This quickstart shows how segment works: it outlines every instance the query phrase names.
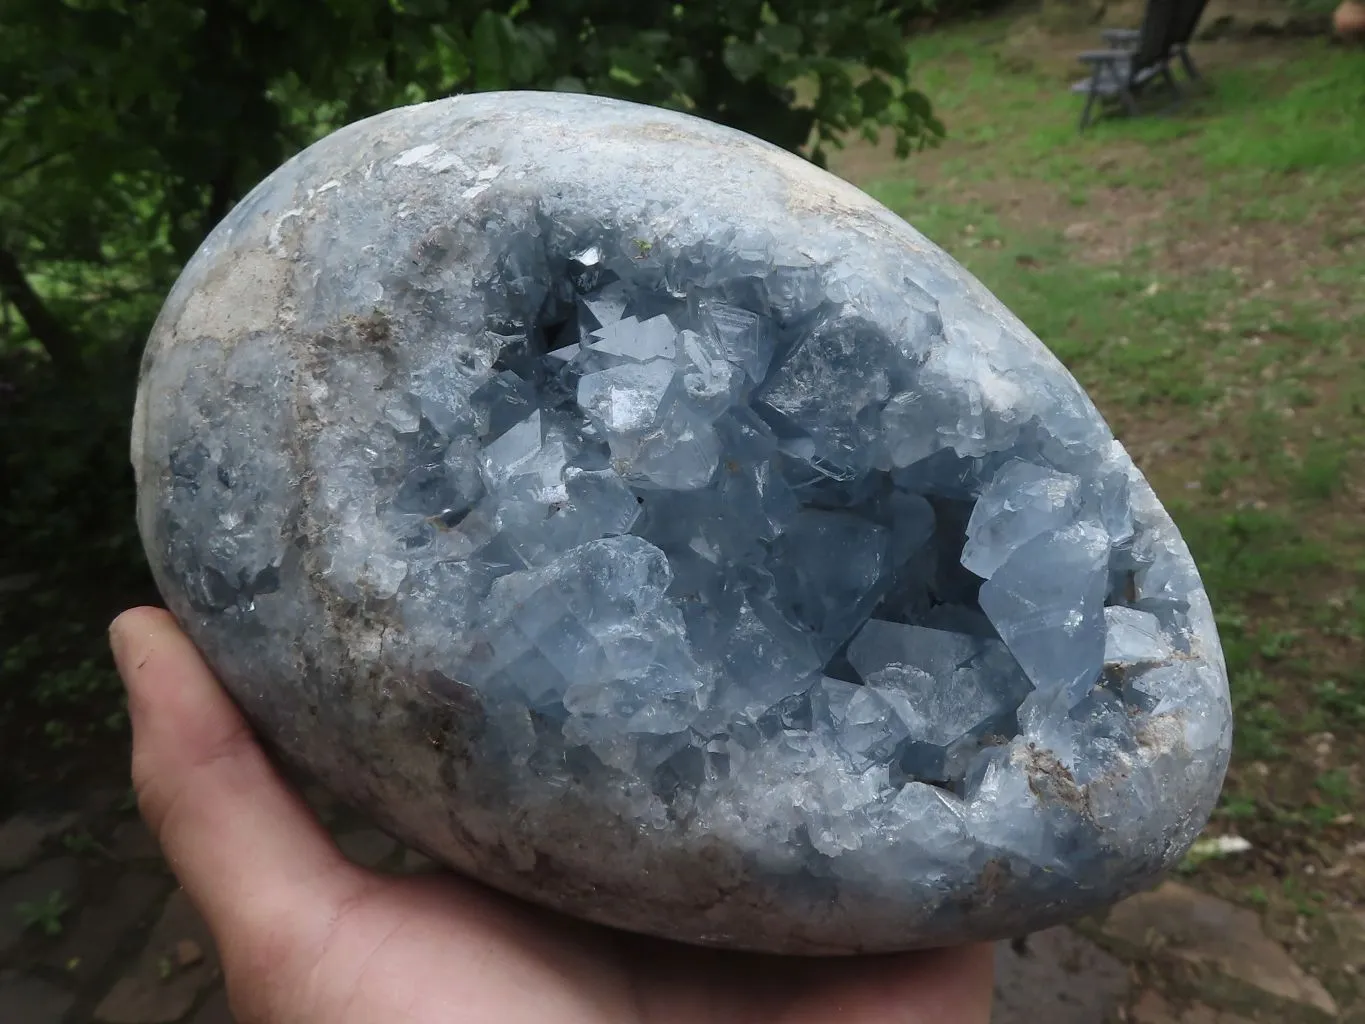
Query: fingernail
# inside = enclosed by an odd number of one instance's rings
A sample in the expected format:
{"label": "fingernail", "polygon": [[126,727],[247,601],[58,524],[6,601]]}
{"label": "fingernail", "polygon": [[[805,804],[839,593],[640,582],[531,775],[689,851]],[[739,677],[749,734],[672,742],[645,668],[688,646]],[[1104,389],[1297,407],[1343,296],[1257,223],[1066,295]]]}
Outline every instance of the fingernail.
{"label": "fingernail", "polygon": [[125,615],[120,615],[110,625],[108,629],[109,641],[112,654],[116,664],[121,672],[126,661],[129,645],[131,639],[129,627],[125,620]]}

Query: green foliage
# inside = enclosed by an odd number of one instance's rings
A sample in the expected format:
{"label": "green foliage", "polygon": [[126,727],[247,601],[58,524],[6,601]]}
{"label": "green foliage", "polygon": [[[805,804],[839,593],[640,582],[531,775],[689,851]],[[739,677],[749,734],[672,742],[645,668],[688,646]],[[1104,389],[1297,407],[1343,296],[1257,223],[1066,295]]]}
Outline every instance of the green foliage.
{"label": "green foliage", "polygon": [[14,912],[24,930],[34,930],[48,937],[56,937],[63,932],[63,918],[71,908],[69,902],[61,890],[52,890],[43,899],[16,904]]}
{"label": "green foliage", "polygon": [[0,177],[7,183],[0,204],[0,246],[46,303],[53,323],[36,323],[21,307],[12,273],[4,273],[5,293],[54,361],[72,368],[97,345],[137,346],[127,327],[146,325],[174,271],[235,200],[291,153],[339,125],[395,105],[475,90],[537,88],[586,91],[693,111],[819,158],[849,132],[890,130],[902,152],[939,131],[924,97],[909,87],[903,24],[922,5],[860,0],[834,5],[815,0],[619,4],[605,0],[525,0],[491,5],[445,0],[333,0],[272,5],[251,0],[69,0],[12,0],[6,7],[0,89]]}
{"label": "green foliage", "polygon": [[1304,455],[1295,480],[1297,490],[1302,497],[1323,500],[1329,499],[1341,490],[1347,455],[1338,444],[1322,440],[1315,440]]}
{"label": "green foliage", "polygon": [[62,836],[62,847],[69,853],[77,856],[88,857],[107,852],[104,847],[91,833],[87,828],[69,832]]}
{"label": "green foliage", "polygon": [[1318,15],[1328,19],[1342,0],[1290,0],[1289,5],[1292,8],[1310,15]]}
{"label": "green foliage", "polygon": [[[39,362],[10,359],[15,389],[0,404],[0,430],[7,442],[0,451],[0,529],[9,539],[0,558],[0,734],[11,751],[25,739],[57,750],[123,728],[122,695],[103,647],[103,626],[122,605],[155,597],[145,572],[132,519],[132,482],[127,460],[127,413],[131,374],[127,361],[101,374],[58,375]],[[18,771],[24,758],[15,756],[5,767]]]}

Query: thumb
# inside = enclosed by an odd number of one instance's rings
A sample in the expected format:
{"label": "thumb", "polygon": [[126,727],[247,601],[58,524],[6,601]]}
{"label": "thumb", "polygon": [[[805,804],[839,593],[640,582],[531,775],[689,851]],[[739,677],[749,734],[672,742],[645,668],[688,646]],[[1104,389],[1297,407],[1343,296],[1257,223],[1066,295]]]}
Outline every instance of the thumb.
{"label": "thumb", "polygon": [[345,860],[304,803],[285,784],[194,647],[165,610],[140,607],[121,614],[110,627],[111,647],[127,689],[133,732],[132,776],[141,812],[160,843],[169,864],[224,949],[305,942],[322,934],[335,908],[351,898],[364,886],[364,875]]}

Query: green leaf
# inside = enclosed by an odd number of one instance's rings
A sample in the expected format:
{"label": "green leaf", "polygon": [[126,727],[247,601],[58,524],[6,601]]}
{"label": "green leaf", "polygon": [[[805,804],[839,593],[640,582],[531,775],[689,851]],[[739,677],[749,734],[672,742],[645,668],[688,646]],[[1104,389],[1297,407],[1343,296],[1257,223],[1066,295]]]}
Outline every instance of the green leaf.
{"label": "green leaf", "polygon": [[778,23],[780,24],[765,25],[759,31],[757,36],[758,40],[764,47],[784,53],[794,53],[800,51],[803,40],[803,34],[800,28],[795,25]]}
{"label": "green leaf", "polygon": [[513,85],[531,85],[540,80],[548,65],[548,55],[554,49],[555,40],[553,34],[543,26],[530,24],[521,26],[508,19],[503,19],[504,52],[507,56],[509,77]]}
{"label": "green leaf", "polygon": [[908,76],[909,56],[902,39],[893,33],[889,35],[871,34],[869,38],[869,45],[864,54],[863,61],[867,67],[894,77],[903,79]]}
{"label": "green leaf", "polygon": [[439,70],[440,80],[436,88],[439,93],[448,93],[457,88],[470,74],[472,70],[465,48],[468,44],[467,40],[458,38],[445,27],[438,25],[433,28],[432,35],[437,44],[434,48],[433,57]]}
{"label": "green leaf", "polygon": [[504,40],[506,36],[504,25],[504,16],[486,8],[475,21],[472,34],[472,58],[474,69],[475,88],[480,91],[502,90],[510,84],[504,52]]}
{"label": "green leaf", "polygon": [[865,117],[879,114],[886,110],[894,98],[894,93],[890,85],[881,77],[873,76],[857,87],[857,92],[862,108],[862,112]]}
{"label": "green leaf", "polygon": [[902,94],[901,100],[914,116],[927,120],[932,119],[932,108],[929,100],[924,94],[916,90],[909,89]]}
{"label": "green leaf", "polygon": [[739,82],[747,82],[762,72],[765,62],[764,50],[752,44],[732,40],[725,45],[723,59],[725,65]]}
{"label": "green leaf", "polygon": [[654,77],[657,67],[657,62],[652,52],[646,47],[616,47],[608,51],[613,68],[624,72],[633,82],[645,82]]}

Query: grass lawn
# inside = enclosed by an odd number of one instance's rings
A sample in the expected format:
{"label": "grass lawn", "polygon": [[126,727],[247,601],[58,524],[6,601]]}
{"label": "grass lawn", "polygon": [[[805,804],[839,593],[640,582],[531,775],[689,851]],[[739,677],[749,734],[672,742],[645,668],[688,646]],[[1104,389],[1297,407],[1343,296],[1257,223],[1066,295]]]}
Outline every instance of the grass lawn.
{"label": "grass lawn", "polygon": [[835,169],[869,191],[952,253],[1027,321],[1087,387],[1179,523],[1195,555],[1213,600],[1227,653],[1238,726],[1233,767],[1212,830],[1243,835],[1254,851],[1191,869],[1197,883],[1271,911],[1271,918],[1298,919],[1365,896],[1365,384],[1365,55],[1318,40],[1209,43],[1194,50],[1215,90],[1174,112],[1105,123],[1078,137],[1079,98],[1067,93],[1074,52],[1094,46],[1094,39],[1045,37],[1004,18],[935,32],[914,45],[917,79],[949,128],[948,142],[901,165],[873,147],[851,148],[836,160]]}

